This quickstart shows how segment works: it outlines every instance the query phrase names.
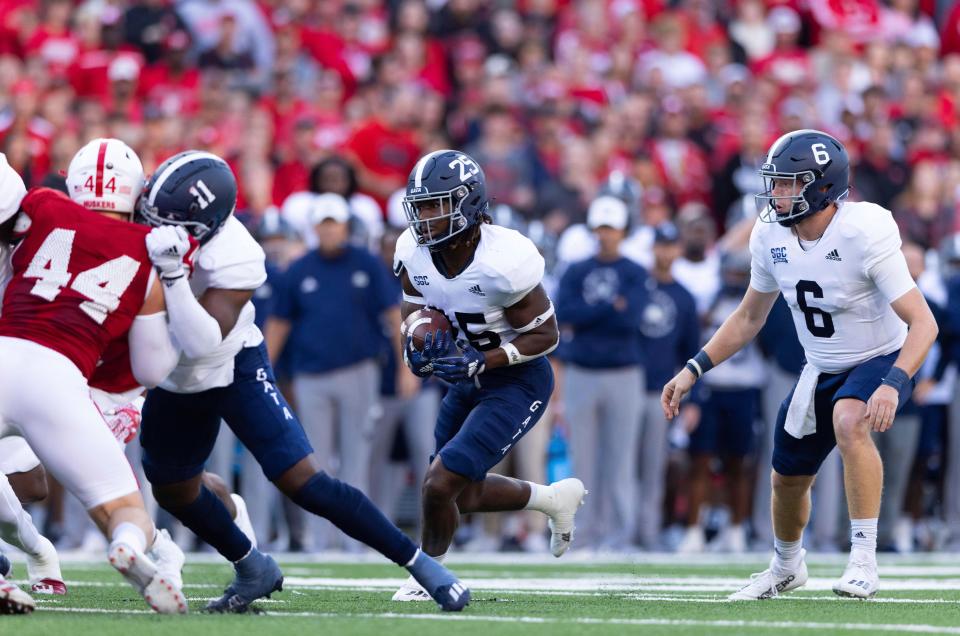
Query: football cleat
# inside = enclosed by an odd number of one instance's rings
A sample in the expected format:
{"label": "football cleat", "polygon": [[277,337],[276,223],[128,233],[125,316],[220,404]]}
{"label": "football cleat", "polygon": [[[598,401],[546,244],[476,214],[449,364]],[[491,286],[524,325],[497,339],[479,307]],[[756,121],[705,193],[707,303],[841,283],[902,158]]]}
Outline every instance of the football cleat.
{"label": "football cleat", "polygon": [[[412,565],[407,567],[413,578],[440,607],[444,611],[460,611],[469,603],[471,595],[470,590],[458,580],[456,576],[441,564],[425,553],[418,550]],[[404,589],[403,587],[394,595],[393,600],[421,600],[416,598],[397,598]],[[414,592],[410,592],[408,596],[413,596]]]}
{"label": "football cleat", "polygon": [[851,558],[842,576],[834,585],[832,589],[835,594],[842,597],[865,599],[873,597],[879,589],[879,577],[876,562],[868,558],[860,557],[851,554]]}
{"label": "football cleat", "polygon": [[13,583],[0,576],[0,614],[27,614],[33,612],[36,607],[34,600],[25,592]]}
{"label": "football cleat", "polygon": [[273,558],[253,548],[249,554],[234,564],[236,575],[234,580],[219,599],[213,600],[206,607],[204,611],[218,613],[246,613],[250,608],[250,604],[261,598],[269,598],[274,591],[282,591],[283,573]]}
{"label": "football cleat", "polygon": [[34,594],[43,595],[67,595],[67,589],[65,583],[61,580],[49,578],[45,578],[31,583],[31,590]]}
{"label": "football cleat", "polygon": [[548,526],[551,532],[550,546],[551,552],[555,557],[560,557],[569,549],[573,541],[575,528],[574,518],[589,491],[585,489],[584,484],[577,478],[568,478],[551,484],[550,488],[554,489],[554,499],[557,503],[556,511],[548,513]]}
{"label": "football cleat", "polygon": [[241,496],[233,492],[230,496],[236,508],[236,515],[234,519],[235,523],[243,533],[251,542],[254,548],[258,547],[257,539],[245,502]]}
{"label": "football cleat", "polygon": [[28,575],[31,585],[31,591],[36,594],[47,595],[65,595],[67,591],[60,567],[59,558],[55,548],[49,540],[41,536],[39,540],[34,554],[27,554],[27,567]]}
{"label": "football cleat", "polygon": [[776,562],[776,556],[771,561],[771,566],[763,572],[752,574],[750,583],[727,597],[732,601],[766,600],[800,587],[808,581],[808,571],[804,560],[805,550],[801,550],[798,566],[788,571],[783,569]]}
{"label": "football cleat", "polygon": [[413,576],[410,576],[406,582],[395,592],[391,600],[401,602],[431,601],[433,600],[427,592],[416,580]]}
{"label": "football cleat", "polygon": [[186,599],[176,581],[160,572],[155,564],[146,555],[124,541],[115,541],[109,546],[108,559],[111,565],[137,590],[152,609],[161,614],[187,613],[188,608]]}
{"label": "football cleat", "polygon": [[176,584],[176,586],[182,588],[182,569],[185,561],[185,557],[182,551],[171,538],[167,530],[163,529],[157,529],[153,544],[147,555],[154,561],[159,572]]}

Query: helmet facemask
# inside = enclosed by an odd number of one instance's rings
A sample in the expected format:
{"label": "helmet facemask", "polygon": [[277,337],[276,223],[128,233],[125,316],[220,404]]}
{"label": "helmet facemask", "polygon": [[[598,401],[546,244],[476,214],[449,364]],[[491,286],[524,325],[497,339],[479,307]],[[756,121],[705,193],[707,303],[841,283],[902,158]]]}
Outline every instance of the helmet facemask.
{"label": "helmet facemask", "polygon": [[191,236],[201,244],[205,243],[214,236],[209,225],[201,222],[181,219],[178,212],[162,212],[155,206],[150,205],[147,196],[142,196],[137,211],[137,220],[153,227],[158,227],[166,225],[183,227],[187,232]]}
{"label": "helmet facemask", "polygon": [[[804,218],[820,210],[812,210],[809,202],[805,196],[805,191],[817,180],[817,175],[811,170],[794,173],[777,172],[775,166],[771,164],[764,164],[759,171],[764,183],[764,192],[754,195],[759,209],[759,217],[761,221],[768,223],[778,223],[785,227],[790,227],[796,224]],[[788,213],[783,213],[777,209],[777,203],[789,203]],[[785,195],[775,195],[774,191],[779,184],[781,189],[793,193]],[[779,181],[789,181],[788,187],[784,188]]]}
{"label": "helmet facemask", "polygon": [[[419,245],[428,247],[432,251],[438,251],[453,237],[468,229],[470,225],[462,211],[462,205],[471,191],[467,185],[462,184],[448,191],[440,192],[407,193],[403,198],[403,207],[409,225]],[[422,219],[419,211],[428,203],[436,203],[439,213]],[[444,220],[448,220],[446,229],[435,230]]]}

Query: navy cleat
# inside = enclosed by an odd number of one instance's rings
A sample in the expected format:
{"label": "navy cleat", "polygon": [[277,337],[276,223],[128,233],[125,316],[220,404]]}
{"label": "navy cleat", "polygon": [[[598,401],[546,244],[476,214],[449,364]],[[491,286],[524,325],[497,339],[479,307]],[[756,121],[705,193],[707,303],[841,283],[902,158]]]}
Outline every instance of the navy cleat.
{"label": "navy cleat", "polygon": [[247,556],[234,564],[236,575],[234,580],[219,599],[212,601],[206,606],[205,611],[216,613],[246,613],[250,608],[251,603],[261,598],[269,598],[274,591],[282,591],[283,575],[278,565],[272,557],[254,548]]}
{"label": "navy cleat", "polygon": [[419,550],[413,563],[407,568],[413,577],[439,606],[444,611],[460,611],[469,603],[471,595],[469,589],[457,579],[455,575],[442,565],[428,555]]}
{"label": "navy cleat", "polygon": [[0,577],[5,578],[9,576],[12,571],[12,564],[8,557],[0,551]]}

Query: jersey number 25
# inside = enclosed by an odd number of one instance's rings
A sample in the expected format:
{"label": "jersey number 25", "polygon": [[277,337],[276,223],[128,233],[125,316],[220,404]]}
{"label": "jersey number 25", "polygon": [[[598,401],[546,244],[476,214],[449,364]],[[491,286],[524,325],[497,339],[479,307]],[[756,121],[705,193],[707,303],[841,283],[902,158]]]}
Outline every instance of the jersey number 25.
{"label": "jersey number 25", "polygon": [[138,261],[127,255],[120,256],[91,269],[73,275],[68,271],[76,230],[57,228],[48,235],[37,251],[24,274],[25,278],[38,278],[30,293],[52,302],[68,284],[74,290],[89,299],[80,303],[80,309],[98,324],[102,324],[110,312],[116,310],[120,303],[120,298],[132,282],[140,266]]}

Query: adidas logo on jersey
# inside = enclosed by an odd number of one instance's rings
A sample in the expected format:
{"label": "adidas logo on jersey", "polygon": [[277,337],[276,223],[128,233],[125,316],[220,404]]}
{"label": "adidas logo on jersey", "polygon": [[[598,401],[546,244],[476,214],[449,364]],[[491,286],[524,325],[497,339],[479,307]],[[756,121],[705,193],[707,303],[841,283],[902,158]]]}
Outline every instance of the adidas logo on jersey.
{"label": "adidas logo on jersey", "polygon": [[469,292],[482,297],[486,296],[485,292],[480,289],[479,283],[467,289]]}
{"label": "adidas logo on jersey", "polygon": [[842,261],[842,259],[838,253],[837,249],[834,249],[826,255],[826,259],[831,260],[838,261]]}

